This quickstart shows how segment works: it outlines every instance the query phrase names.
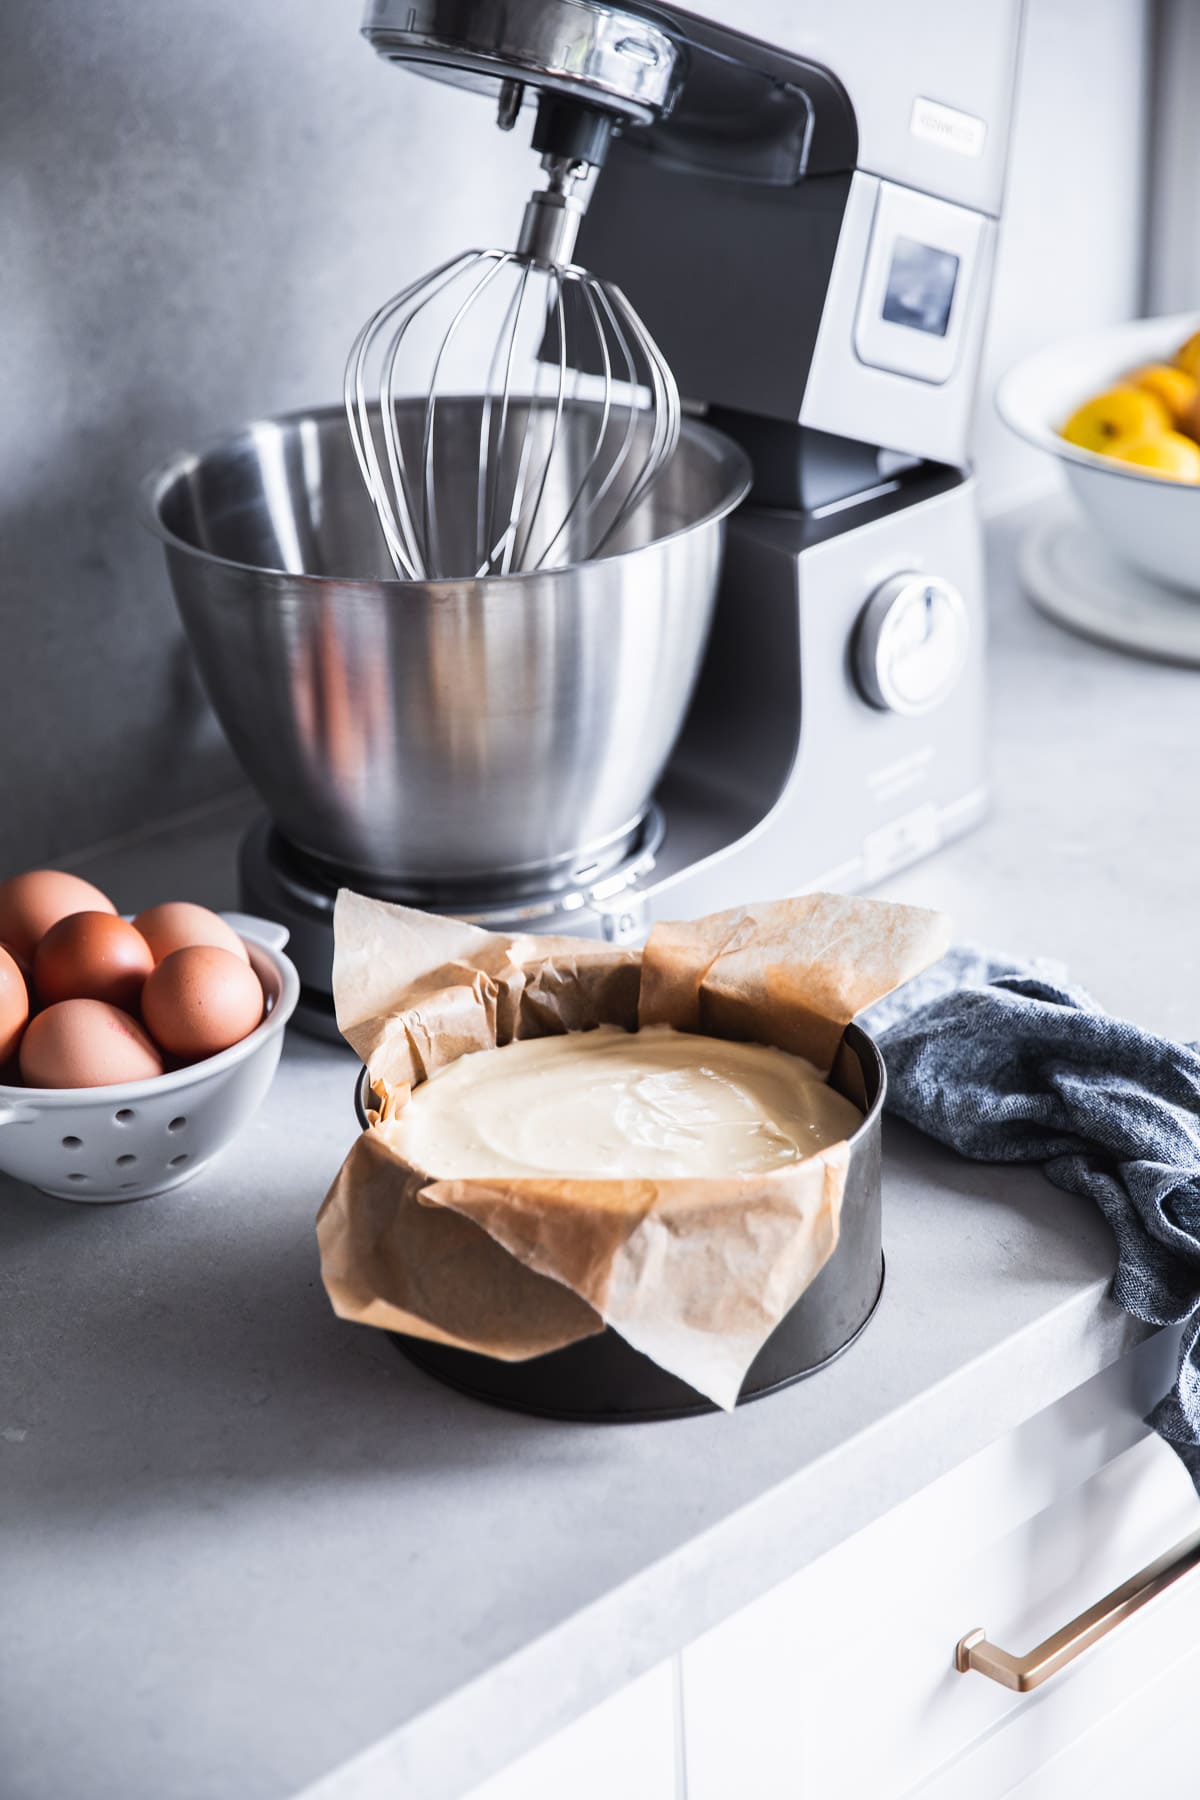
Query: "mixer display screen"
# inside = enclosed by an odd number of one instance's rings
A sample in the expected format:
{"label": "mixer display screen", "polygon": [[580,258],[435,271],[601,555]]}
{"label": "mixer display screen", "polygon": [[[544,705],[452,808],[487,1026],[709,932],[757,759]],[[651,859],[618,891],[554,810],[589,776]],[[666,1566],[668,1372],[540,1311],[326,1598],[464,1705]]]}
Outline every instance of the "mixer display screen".
{"label": "mixer display screen", "polygon": [[886,321],[941,337],[945,337],[959,269],[959,257],[949,252],[937,249],[900,235],[896,238],[882,309]]}

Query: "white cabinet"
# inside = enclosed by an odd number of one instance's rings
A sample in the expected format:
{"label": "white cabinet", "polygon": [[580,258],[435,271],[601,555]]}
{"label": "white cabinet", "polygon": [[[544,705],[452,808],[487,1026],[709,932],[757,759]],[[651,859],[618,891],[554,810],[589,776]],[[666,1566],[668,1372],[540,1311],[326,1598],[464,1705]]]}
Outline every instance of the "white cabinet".
{"label": "white cabinet", "polygon": [[1200,1526],[1200,1507],[1183,1467],[1143,1424],[1144,1415],[1170,1381],[1175,1351],[1173,1334],[1162,1334],[801,1571],[472,1792],[467,1800],[963,1800],[1128,1800],[1129,1793],[1195,1787],[1194,1696],[1200,1689],[1200,1569],[1031,1694],[1020,1695],[953,1665],[956,1642],[976,1627],[1015,1654],[1040,1642]]}
{"label": "white cabinet", "polygon": [[1070,1800],[1074,1796],[1086,1796],[1088,1800],[1127,1800],[1131,1793],[1150,1795],[1194,1792],[1197,1760],[1195,1718],[1197,1684],[1200,1680],[1200,1652],[1199,1648],[1181,1658],[1173,1667],[1098,1721],[1093,1728],[1009,1792],[1006,1800]]}
{"label": "white cabinet", "polygon": [[677,1800],[681,1790],[677,1765],[678,1663],[673,1661],[660,1665],[471,1792],[467,1800]]}
{"label": "white cabinet", "polygon": [[682,1654],[687,1800],[948,1800],[969,1792],[973,1800],[1058,1800],[1087,1791],[1090,1800],[1125,1800],[1131,1781],[1143,1786],[1143,1750],[1178,1664],[1200,1641],[1200,1575],[1195,1573],[1034,1693],[1019,1696],[976,1673],[958,1674],[952,1660],[957,1639],[977,1626],[1008,1650],[1023,1653],[1198,1527],[1200,1512],[1190,1483],[1171,1451],[1147,1434],[1140,1417],[1169,1380],[1173,1344],[1153,1340],[1030,1424],[988,1449],[699,1640]]}

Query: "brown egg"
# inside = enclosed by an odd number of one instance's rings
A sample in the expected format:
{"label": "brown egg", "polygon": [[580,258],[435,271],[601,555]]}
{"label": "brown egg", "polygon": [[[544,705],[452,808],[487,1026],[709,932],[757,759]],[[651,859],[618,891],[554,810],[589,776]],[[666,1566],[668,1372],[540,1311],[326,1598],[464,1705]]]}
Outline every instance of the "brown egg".
{"label": "brown egg", "polygon": [[0,1082],[4,1079],[4,1067],[16,1054],[29,1017],[29,997],[22,969],[14,957],[0,945]]}
{"label": "brown egg", "polygon": [[188,1062],[211,1056],[241,1040],[261,1022],[264,1001],[261,985],[253,969],[224,948],[210,946],[190,946],[172,952],[154,969],[142,992],[142,1014],[148,1029],[161,1049]]}
{"label": "brown egg", "polygon": [[158,905],[139,914],[132,922],[150,946],[156,964],[177,949],[205,945],[227,949],[245,963],[250,961],[241,937],[217,914],[195,903],[172,902]]}
{"label": "brown egg", "polygon": [[18,957],[29,959],[42,936],[64,916],[83,911],[100,912],[115,916],[116,908],[100,890],[75,875],[56,870],[34,870],[12,877],[0,884],[0,941],[9,946]]}
{"label": "brown egg", "polygon": [[33,1018],[26,1030],[20,1048],[20,1073],[30,1087],[65,1088],[108,1086],[151,1078],[163,1074],[163,1062],[156,1048],[136,1021],[116,1006],[95,999],[77,998],[56,1003]]}
{"label": "brown egg", "polygon": [[40,1002],[48,1006],[67,999],[86,998],[105,1001],[136,1012],[143,984],[154,967],[154,957],[145,939],[131,924],[106,912],[84,911],[68,915],[50,928],[36,947],[33,964],[34,987]]}

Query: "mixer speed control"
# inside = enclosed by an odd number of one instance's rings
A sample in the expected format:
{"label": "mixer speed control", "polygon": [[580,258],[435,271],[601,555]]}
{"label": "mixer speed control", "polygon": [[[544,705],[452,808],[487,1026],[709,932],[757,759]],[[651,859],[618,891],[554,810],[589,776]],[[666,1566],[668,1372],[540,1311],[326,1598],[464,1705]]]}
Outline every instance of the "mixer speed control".
{"label": "mixer speed control", "polygon": [[941,577],[908,572],[891,577],[875,591],[859,619],[854,646],[854,668],[863,696],[878,709],[916,716],[937,706],[949,695],[961,674],[966,658],[970,625],[966,605],[958,589]]}

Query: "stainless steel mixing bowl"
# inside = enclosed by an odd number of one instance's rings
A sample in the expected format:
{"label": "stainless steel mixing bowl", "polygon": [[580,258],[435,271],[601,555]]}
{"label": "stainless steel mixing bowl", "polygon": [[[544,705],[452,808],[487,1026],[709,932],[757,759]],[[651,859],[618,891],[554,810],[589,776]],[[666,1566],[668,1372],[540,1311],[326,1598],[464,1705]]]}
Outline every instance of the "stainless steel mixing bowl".
{"label": "stainless steel mixing bowl", "polygon": [[[750,467],[738,447],[709,427],[685,420],[678,452],[654,488],[597,560],[506,577],[420,582],[397,581],[354,459],[343,410],[332,407],[251,424],[203,453],[178,455],[144,483],[149,521],[165,545],[174,594],[207,691],[235,753],[285,836],[304,851],[376,890],[440,898],[484,888],[498,892],[553,885],[633,840],[682,722],[704,648],[718,581],[725,519],[749,489]],[[440,403],[435,438],[440,531],[474,538],[480,407],[466,396]],[[566,420],[573,454],[556,471],[566,511],[575,467],[590,447],[595,412],[582,404]],[[419,456],[421,411],[416,405],[403,423]]]}

